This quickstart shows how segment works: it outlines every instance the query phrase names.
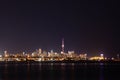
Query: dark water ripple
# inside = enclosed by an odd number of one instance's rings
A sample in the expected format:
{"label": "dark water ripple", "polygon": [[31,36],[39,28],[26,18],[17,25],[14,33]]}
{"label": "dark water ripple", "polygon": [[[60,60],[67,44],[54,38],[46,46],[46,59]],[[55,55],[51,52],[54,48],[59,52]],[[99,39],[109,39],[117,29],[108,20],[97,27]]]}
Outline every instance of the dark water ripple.
{"label": "dark water ripple", "polygon": [[9,63],[3,63],[5,64],[0,64],[0,80],[120,80],[120,64],[112,64],[96,63],[76,63],[78,64],[74,63],[13,63],[7,64]]}

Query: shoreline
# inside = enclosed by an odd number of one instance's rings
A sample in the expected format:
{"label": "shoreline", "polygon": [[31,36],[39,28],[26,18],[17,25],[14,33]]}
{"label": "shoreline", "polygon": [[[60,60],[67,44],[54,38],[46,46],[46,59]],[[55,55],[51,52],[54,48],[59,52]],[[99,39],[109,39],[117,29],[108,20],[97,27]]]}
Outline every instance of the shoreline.
{"label": "shoreline", "polygon": [[0,65],[2,63],[7,63],[5,64],[9,63],[7,64],[12,63],[10,64],[14,63],[12,64],[17,63],[67,63],[65,64],[70,63],[112,63],[113,64],[120,63],[120,61],[106,60],[108,61],[95,61],[85,60],[75,61],[69,60],[71,61],[65,60],[67,61],[0,61]]}

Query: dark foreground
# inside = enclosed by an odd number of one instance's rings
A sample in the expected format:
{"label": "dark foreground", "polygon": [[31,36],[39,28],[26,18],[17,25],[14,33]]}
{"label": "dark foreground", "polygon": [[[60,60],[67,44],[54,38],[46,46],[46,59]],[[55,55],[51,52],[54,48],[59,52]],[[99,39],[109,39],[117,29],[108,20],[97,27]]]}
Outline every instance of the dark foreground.
{"label": "dark foreground", "polygon": [[84,62],[0,62],[0,80],[120,80],[120,63],[118,62],[86,62],[82,61]]}

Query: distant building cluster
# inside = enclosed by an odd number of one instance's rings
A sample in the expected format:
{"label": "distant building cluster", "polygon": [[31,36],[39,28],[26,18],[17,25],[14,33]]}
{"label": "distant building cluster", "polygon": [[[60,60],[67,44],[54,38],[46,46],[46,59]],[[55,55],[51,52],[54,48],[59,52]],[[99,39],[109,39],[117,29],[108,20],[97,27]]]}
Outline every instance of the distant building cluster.
{"label": "distant building cluster", "polygon": [[[78,54],[73,51],[68,51],[66,54],[64,51],[64,39],[62,39],[62,43],[61,48],[62,48],[61,53],[54,52],[52,49],[50,52],[42,51],[42,49],[38,49],[35,51],[31,53],[25,53],[25,52],[17,54],[10,54],[6,51],[5,50],[3,55],[0,55],[0,61],[57,61],[72,60],[76,61],[83,60],[94,60],[96,61],[107,60],[110,58],[107,58],[103,55],[105,54],[101,54],[98,56],[88,57],[87,53],[82,54]],[[111,60],[116,60],[120,61],[119,57],[119,53],[117,56],[117,59],[111,58]]]}
{"label": "distant building cluster", "polygon": [[70,60],[87,60],[88,58],[87,59],[87,54],[81,54],[79,55],[77,54],[73,51],[68,51],[68,53],[64,53],[64,52],[59,53],[55,52],[52,50],[50,52],[42,51],[42,49],[39,49],[31,53],[25,53],[25,52],[17,54],[10,54],[6,51],[5,50],[3,55],[0,55],[0,61],[25,61],[29,60],[36,61],[55,61]]}
{"label": "distant building cluster", "polygon": [[[39,49],[31,53],[25,53],[25,52],[17,54],[10,54],[6,51],[5,50],[3,55],[0,55],[0,61],[57,61],[72,60],[76,61],[83,60],[93,60],[97,61],[104,60],[108,60],[108,58],[104,57],[104,54],[100,54],[100,56],[98,56],[88,57],[86,53],[84,54],[78,54],[73,51],[68,51],[67,53],[63,52],[59,53],[55,52],[52,50],[50,52],[42,51],[42,49]],[[111,58],[111,60],[116,60],[114,58]],[[120,60],[118,59],[120,58],[116,59],[117,60]]]}

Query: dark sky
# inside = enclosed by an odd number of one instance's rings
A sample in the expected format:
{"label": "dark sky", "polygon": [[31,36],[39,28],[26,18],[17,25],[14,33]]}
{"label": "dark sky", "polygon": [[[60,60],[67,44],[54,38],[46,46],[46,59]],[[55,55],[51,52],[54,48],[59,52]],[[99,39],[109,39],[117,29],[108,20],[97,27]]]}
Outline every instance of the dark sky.
{"label": "dark sky", "polygon": [[61,48],[61,39],[64,38],[65,40],[65,51],[70,50],[75,50],[77,53],[86,52],[90,55],[93,55],[98,53],[102,51],[103,52],[108,56],[108,55],[112,55],[116,56],[117,53],[120,53],[120,40],[119,33],[120,35],[119,28],[119,6],[118,2],[113,0],[91,0],[93,1],[87,0],[81,0],[77,1],[73,0],[53,0],[55,1],[47,0],[49,1],[43,0],[37,0],[39,1],[31,0],[4,0],[0,1],[0,51],[7,50],[12,53],[20,52],[24,51],[27,52],[31,52],[38,48],[41,48],[49,52],[52,48],[55,51],[60,52]]}

